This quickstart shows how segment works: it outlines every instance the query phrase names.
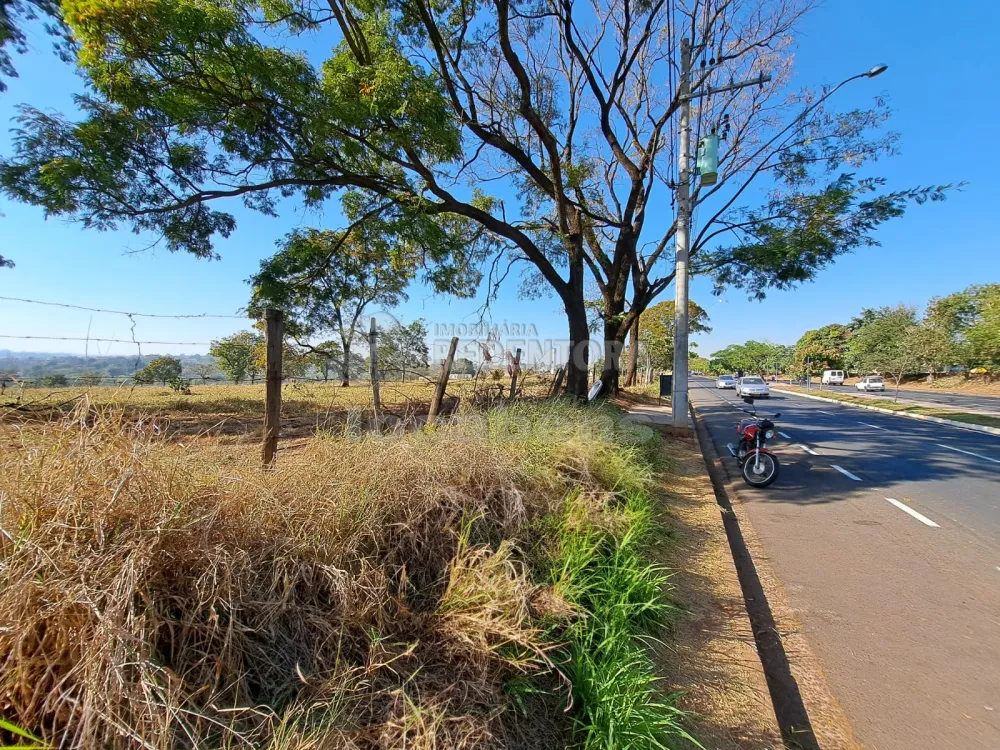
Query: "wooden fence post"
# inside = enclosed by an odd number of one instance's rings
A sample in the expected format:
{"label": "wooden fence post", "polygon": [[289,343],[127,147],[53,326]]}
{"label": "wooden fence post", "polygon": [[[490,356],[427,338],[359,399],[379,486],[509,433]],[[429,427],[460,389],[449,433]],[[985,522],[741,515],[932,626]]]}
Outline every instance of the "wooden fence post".
{"label": "wooden fence post", "polygon": [[565,367],[560,367],[557,371],[555,377],[550,393],[550,396],[555,396],[559,395],[563,380],[565,375],[566,369]]}
{"label": "wooden fence post", "polygon": [[516,388],[520,369],[521,349],[517,347],[512,370],[512,376],[510,390],[508,397],[508,402],[513,402],[516,394]]}
{"label": "wooden fence post", "polygon": [[457,347],[459,341],[458,337],[453,337],[451,340],[447,357],[442,364],[442,369],[430,405],[427,421],[427,425],[433,425],[439,411],[445,392]]}
{"label": "wooden fence post", "polygon": [[270,467],[274,462],[279,438],[282,377],[283,323],[284,317],[283,311],[272,308],[265,308],[266,339],[265,343],[266,351],[265,411],[262,459],[265,468]]}
{"label": "wooden fence post", "polygon": [[380,400],[378,365],[377,340],[377,329],[376,320],[373,316],[370,321],[369,341],[370,347],[370,379],[372,384],[373,396],[373,404],[376,414],[376,418],[381,407]]}

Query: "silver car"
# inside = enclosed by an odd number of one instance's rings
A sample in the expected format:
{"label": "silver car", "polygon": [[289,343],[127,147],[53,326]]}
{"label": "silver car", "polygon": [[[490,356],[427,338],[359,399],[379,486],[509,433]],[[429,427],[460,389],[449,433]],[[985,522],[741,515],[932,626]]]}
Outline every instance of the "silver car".
{"label": "silver car", "polygon": [[737,387],[736,378],[731,375],[722,375],[716,380],[716,389],[732,389]]}
{"label": "silver car", "polygon": [[737,395],[741,397],[747,396],[751,396],[755,398],[769,398],[769,390],[768,386],[762,378],[755,376],[745,376],[739,380],[736,386]]}

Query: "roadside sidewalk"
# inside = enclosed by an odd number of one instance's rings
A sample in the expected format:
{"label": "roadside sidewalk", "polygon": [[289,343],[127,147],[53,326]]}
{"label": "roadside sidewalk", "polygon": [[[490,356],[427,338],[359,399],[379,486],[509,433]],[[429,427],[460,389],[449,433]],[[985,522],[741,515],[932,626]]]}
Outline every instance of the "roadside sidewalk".
{"label": "roadside sidewalk", "polygon": [[[677,706],[691,714],[691,732],[705,748],[716,750],[776,750],[783,746],[754,636],[711,482],[696,440],[670,435],[671,413],[669,405],[622,402],[618,405],[628,410],[627,420],[645,424],[664,436],[664,459],[670,467],[664,478],[664,525],[670,532],[669,542],[662,546],[658,561],[671,570],[671,597],[680,610],[670,627],[669,635],[653,645],[665,693],[682,693]],[[692,749],[696,746],[682,743],[679,747]]]}

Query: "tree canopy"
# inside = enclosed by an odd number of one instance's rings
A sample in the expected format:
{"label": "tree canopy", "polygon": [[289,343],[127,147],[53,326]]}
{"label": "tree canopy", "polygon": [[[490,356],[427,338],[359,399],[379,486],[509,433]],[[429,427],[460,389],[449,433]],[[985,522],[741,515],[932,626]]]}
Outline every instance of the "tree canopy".
{"label": "tree canopy", "polygon": [[261,371],[257,361],[257,351],[263,345],[264,337],[259,332],[244,331],[213,341],[209,350],[210,355],[216,358],[218,367],[232,380],[238,383],[248,379],[253,382]]}
{"label": "tree canopy", "polygon": [[[675,301],[666,300],[648,308],[639,318],[639,332],[635,354],[638,359],[641,355],[645,363],[657,370],[670,370],[673,364],[675,317]],[[711,332],[708,313],[694,301],[689,301],[689,329],[692,333]],[[629,358],[631,371],[632,352],[630,347]]]}
{"label": "tree canopy", "polygon": [[165,383],[180,378],[182,373],[182,365],[179,359],[173,357],[165,356],[154,359],[134,376],[136,383],[149,384],[157,382]]}
{"label": "tree canopy", "polygon": [[847,365],[848,349],[848,342],[851,332],[850,327],[839,324],[831,324],[821,328],[808,331],[799,339],[794,348],[793,361],[795,370],[808,375],[828,369],[845,369]]}
{"label": "tree canopy", "polygon": [[754,373],[771,370],[776,366],[780,368],[787,367],[790,362],[790,354],[789,347],[751,340],[741,344],[734,344],[712,354],[710,358],[712,372],[723,373],[733,373],[741,370],[747,373]]}
{"label": "tree canopy", "polygon": [[[593,275],[604,301],[605,338],[621,342],[637,316],[670,284],[676,221],[649,221],[649,207],[668,205],[678,184],[675,147],[681,98],[676,72],[683,37],[690,40],[695,58],[714,57],[715,65],[696,70],[693,89],[770,72],[772,83],[697,100],[697,123],[706,129],[727,121],[730,131],[720,163],[720,183],[710,188],[694,184],[694,200],[704,218],[692,246],[694,269],[760,296],[768,286],[786,286],[808,278],[838,254],[871,243],[870,230],[900,213],[907,200],[942,197],[939,189],[885,192],[879,179],[854,179],[851,168],[894,150],[895,134],[877,132],[888,116],[885,105],[839,113],[826,108],[837,87],[789,93],[794,27],[811,4],[806,0],[713,0],[693,5],[673,0],[606,0],[583,8],[575,3],[431,3],[426,0],[159,0],[137,3],[115,0],[62,0],[63,15],[80,49],[77,62],[88,83],[78,122],[28,106],[22,108],[12,158],[0,161],[0,187],[10,196],[97,228],[154,232],[170,248],[213,257],[216,236],[229,237],[237,223],[222,202],[237,199],[250,209],[273,215],[281,199],[294,198],[311,208],[348,189],[375,215],[393,217],[426,251],[463,269],[489,253],[505,253],[510,264],[526,260],[541,285],[559,295],[567,314],[573,358],[567,381],[571,394],[585,393],[587,324],[583,293],[585,272]],[[760,207],[744,203],[749,185],[762,178],[779,186]],[[315,62],[296,48],[315,40],[331,53]],[[607,361],[616,377],[617,351]],[[826,173],[833,181],[815,188]]]}
{"label": "tree canopy", "polygon": [[332,353],[329,348],[313,347],[307,343],[308,339],[336,334],[340,340],[342,386],[349,386],[352,346],[362,331],[362,316],[370,304],[393,307],[406,298],[405,289],[414,276],[416,267],[412,254],[396,243],[396,235],[381,221],[371,221],[346,231],[295,230],[280,243],[278,254],[261,262],[260,271],[248,281],[254,289],[248,311],[252,316],[260,317],[264,307],[276,307],[285,311],[287,333],[315,356]]}

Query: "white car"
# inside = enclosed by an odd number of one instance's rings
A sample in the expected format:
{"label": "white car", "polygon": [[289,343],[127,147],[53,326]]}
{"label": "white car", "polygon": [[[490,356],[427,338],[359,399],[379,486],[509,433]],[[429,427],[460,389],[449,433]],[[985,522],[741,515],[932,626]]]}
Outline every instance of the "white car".
{"label": "white car", "polygon": [[716,389],[729,389],[736,388],[737,382],[735,377],[731,375],[722,375],[716,380]]}
{"label": "white car", "polygon": [[883,378],[878,376],[866,376],[856,383],[856,390],[863,391],[869,392],[874,391],[885,391],[885,384]]}
{"label": "white car", "polygon": [[741,397],[750,396],[756,398],[769,398],[769,389],[767,384],[762,378],[755,376],[746,376],[738,380],[736,387],[736,394]]}

